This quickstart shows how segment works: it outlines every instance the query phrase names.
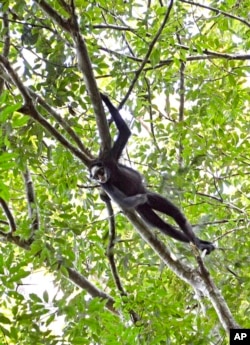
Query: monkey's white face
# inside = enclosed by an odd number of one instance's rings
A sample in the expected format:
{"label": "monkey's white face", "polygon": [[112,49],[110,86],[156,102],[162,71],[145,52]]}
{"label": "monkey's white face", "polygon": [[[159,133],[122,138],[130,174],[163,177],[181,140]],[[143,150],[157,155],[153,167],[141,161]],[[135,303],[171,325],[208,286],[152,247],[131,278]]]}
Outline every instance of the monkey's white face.
{"label": "monkey's white face", "polygon": [[91,167],[90,174],[91,178],[92,178],[102,184],[107,182],[109,178],[109,177],[105,168],[105,167],[97,165],[95,165]]}

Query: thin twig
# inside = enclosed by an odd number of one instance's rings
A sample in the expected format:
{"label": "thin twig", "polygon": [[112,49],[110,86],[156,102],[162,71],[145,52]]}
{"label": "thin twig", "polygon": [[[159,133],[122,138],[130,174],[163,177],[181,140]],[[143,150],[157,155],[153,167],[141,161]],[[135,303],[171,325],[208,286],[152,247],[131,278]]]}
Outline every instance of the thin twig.
{"label": "thin twig", "polygon": [[27,166],[25,173],[24,171],[23,175],[25,186],[27,199],[29,220],[30,218],[31,222],[31,228],[32,232],[30,237],[33,237],[34,233],[38,230],[39,230],[39,214],[35,198],[35,195],[34,188],[30,172]]}
{"label": "thin twig", "polygon": [[[183,61],[181,61],[180,70],[180,81],[179,94],[180,98],[179,107],[179,117],[178,122],[180,123],[184,121],[184,114],[185,94],[185,77],[184,73],[185,69],[185,62]],[[179,141],[179,155],[178,159],[179,163],[179,168],[183,168],[183,149],[184,151],[183,142],[183,136],[181,133]],[[177,33],[177,38],[179,42],[180,44],[181,42],[181,40],[179,35]]]}
{"label": "thin twig", "polygon": [[227,207],[235,210],[242,214],[246,213],[245,212],[236,206],[228,202],[226,202],[222,199],[215,196],[200,192],[196,192],[196,194],[204,197],[210,198],[217,201],[218,202],[223,204]]}
{"label": "thin twig", "polygon": [[131,84],[125,96],[119,106],[119,109],[121,109],[129,97],[140,75],[144,68],[144,67],[148,61],[151,54],[155,45],[163,30],[169,18],[170,12],[172,8],[174,0],[170,0],[170,2],[166,13],[162,23],[158,31],[153,39],[149,45],[148,51],[147,52],[139,69],[135,72],[135,76],[131,83]]}
{"label": "thin twig", "polygon": [[[126,296],[128,295],[123,286],[119,275],[115,260],[114,254],[114,250],[116,239],[115,223],[115,219],[113,209],[110,198],[107,194],[102,193],[101,195],[101,199],[105,202],[107,208],[109,221],[109,241],[106,253],[109,261],[112,274],[117,288],[120,293],[121,296]],[[134,311],[130,309],[129,311],[132,321],[135,323],[140,320],[140,318],[138,314]]]}
{"label": "thin twig", "polygon": [[65,130],[78,146],[78,147],[89,159],[93,158],[93,157],[89,151],[84,145],[79,137],[76,133],[59,113],[57,113],[55,109],[54,109],[39,95],[29,88],[28,87],[29,92],[32,97],[34,101],[38,102],[46,111],[54,117],[54,118]]}
{"label": "thin twig", "polygon": [[[201,51],[209,57],[210,58],[214,58],[212,57],[219,58],[220,58],[232,60],[249,60],[250,58],[250,54],[232,54],[217,52],[207,49],[205,49]],[[190,56],[185,59],[190,62],[193,57],[195,60],[200,59],[202,58],[202,56],[198,57],[200,56]],[[187,50],[189,51],[190,49],[191,48],[182,44],[179,44],[175,46],[182,48],[181,49]],[[195,48],[192,48],[193,53],[194,52],[198,52],[199,51]]]}
{"label": "thin twig", "polygon": [[184,3],[185,3],[199,7],[207,9],[214,12],[218,14],[221,14],[227,17],[234,19],[243,23],[249,27],[250,27],[250,23],[245,19],[234,15],[230,13],[223,11],[213,7],[201,4],[202,3],[197,3],[192,1],[184,0],[179,0]]}
{"label": "thin twig", "polygon": [[[242,61],[249,60],[250,58],[250,54],[230,54],[212,51],[212,50],[205,49],[201,52],[206,55],[190,55],[185,57],[185,62],[196,61],[205,60],[220,59],[237,60]],[[99,46],[99,50],[101,50],[113,55],[117,56],[119,58],[125,59],[129,59],[136,62],[142,62],[145,60],[135,56],[127,55],[113,50],[108,48],[105,48],[101,46]],[[174,62],[174,58],[167,58],[169,59],[162,60],[157,64],[157,68],[167,65],[169,65]],[[185,50],[190,50],[190,47],[183,45],[177,44],[176,47]],[[197,49],[193,48],[192,47],[192,52],[197,52]],[[151,64],[151,60],[149,58],[147,62],[147,64]],[[134,73],[137,71],[132,71],[130,72]],[[152,69],[156,66],[152,67],[150,68]],[[147,70],[149,69],[143,69],[145,70],[143,71]]]}
{"label": "thin twig", "polygon": [[150,85],[149,81],[146,76],[144,79],[146,84],[147,92],[148,95],[147,98],[149,106],[150,125],[151,133],[151,134],[153,138],[154,143],[158,151],[160,152],[160,149],[158,143],[156,139],[154,127],[153,115],[152,102],[151,88]]}

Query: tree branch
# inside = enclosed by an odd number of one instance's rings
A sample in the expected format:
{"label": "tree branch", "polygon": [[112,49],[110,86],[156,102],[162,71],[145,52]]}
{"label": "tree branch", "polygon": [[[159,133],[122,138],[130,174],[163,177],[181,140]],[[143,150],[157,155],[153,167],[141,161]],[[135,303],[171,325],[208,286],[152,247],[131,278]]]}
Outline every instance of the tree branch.
{"label": "tree branch", "polygon": [[[242,61],[249,60],[250,58],[250,54],[231,54],[212,51],[213,50],[204,49],[202,52],[206,55],[190,55],[185,57],[185,62],[204,60],[220,59],[237,60]],[[108,48],[105,48],[100,46],[99,49],[113,55],[117,56],[117,58],[128,59],[129,59],[136,62],[142,62],[145,60],[143,59],[135,57],[137,56],[126,55]],[[175,60],[171,58],[169,58],[165,60],[160,60],[160,61],[156,66],[157,68],[161,67],[165,65],[170,65]],[[191,48],[182,44],[177,44],[176,47],[189,51]],[[192,47],[192,52],[198,52],[197,49]],[[147,64],[151,64],[151,60],[149,58],[147,62]],[[137,71],[130,71],[131,73],[135,73]],[[144,71],[147,71],[149,69],[144,68]]]}
{"label": "tree branch", "polygon": [[75,283],[77,285],[88,292],[91,296],[93,298],[98,298],[106,300],[106,308],[116,315],[120,315],[116,308],[115,310],[114,303],[114,301],[112,297],[103,291],[99,289],[95,286],[82,275],[72,268],[66,267],[67,270],[69,275],[69,279]]}
{"label": "tree branch", "polygon": [[152,100],[151,87],[149,81],[145,75],[144,81],[145,80],[147,92],[147,96],[148,108],[150,109],[148,109],[150,120],[150,125],[151,133],[153,140],[155,146],[160,153],[160,149],[157,141],[155,136],[154,123],[153,117]]}
{"label": "tree branch", "polygon": [[120,104],[118,109],[122,108],[125,103],[129,97],[140,75],[144,68],[144,67],[148,61],[153,49],[165,26],[168,20],[173,4],[173,0],[170,0],[169,7],[168,5],[167,11],[164,18],[162,23],[158,31],[153,39],[149,45],[149,46],[148,50],[140,67],[135,73],[135,76],[131,83],[131,84],[124,98]]}
{"label": "tree branch", "polygon": [[79,68],[83,75],[87,90],[89,94],[93,106],[101,141],[102,152],[107,152],[110,148],[111,143],[111,139],[107,122],[103,106],[94,75],[92,65],[90,60],[85,42],[80,32],[77,15],[76,14],[74,8],[71,8],[71,18],[67,20],[61,17],[46,1],[42,0],[34,0],[42,9],[45,13],[49,16],[65,31],[71,34],[75,44]]}
{"label": "tree branch", "polygon": [[[59,113],[45,101],[43,97],[42,97],[38,94],[28,87],[26,87],[26,88],[33,100],[33,102],[35,102],[41,105],[62,127],[68,134],[71,138],[77,145],[78,147],[86,157],[86,160],[90,160],[94,158],[93,157],[89,150],[85,147],[78,135],[76,133]],[[7,75],[4,71],[0,71],[0,81],[3,80],[14,85],[16,85],[15,84],[8,74]]]}
{"label": "tree branch", "polygon": [[34,105],[34,103],[28,89],[24,85],[19,77],[15,71],[14,71],[9,62],[4,56],[0,55],[0,62],[6,70],[14,83],[17,87],[22,95],[24,101],[24,105],[19,111],[29,116],[39,123],[54,137],[66,148],[75,156],[79,158],[85,165],[89,166],[90,162],[89,158],[82,152],[77,148],[70,143],[66,138],[39,113]]}
{"label": "tree branch", "polygon": [[11,233],[6,233],[2,231],[0,231],[0,236],[2,237],[8,242],[15,244],[21,248],[26,249],[24,250],[29,250],[30,248],[30,241],[23,240],[20,236],[16,236]]}
{"label": "tree branch", "polygon": [[193,289],[203,295],[209,298],[224,328],[229,333],[230,328],[241,328],[234,319],[222,295],[215,285],[211,277],[208,278],[206,270],[200,270],[194,269],[182,262],[178,261],[172,257],[168,249],[163,242],[158,239],[155,234],[151,232],[142,219],[141,219],[132,211],[123,210],[127,217],[136,228],[141,237],[144,239],[155,252],[171,270],[185,282],[192,286]]}
{"label": "tree branch", "polygon": [[[65,267],[68,272],[68,278],[77,285],[90,294],[92,298],[96,297],[107,301],[106,308],[116,315],[120,315],[117,310],[114,306],[114,301],[112,297],[95,286],[86,278],[74,269],[66,266]],[[18,236],[14,236],[14,231],[16,231],[16,225],[13,217],[6,202],[0,197],[0,203],[5,213],[11,228],[11,232],[7,233],[0,231],[0,235],[7,241],[16,245],[26,250],[30,250],[30,247],[34,239],[30,239],[27,241],[22,239]],[[62,260],[58,261],[58,266],[62,266]],[[47,248],[50,250],[51,252],[51,248]]]}
{"label": "tree branch", "polygon": [[[249,60],[250,58],[250,54],[230,54],[218,52],[213,51],[208,49],[204,49],[202,52],[207,55],[208,58],[221,58],[231,60]],[[186,61],[192,61],[191,59],[197,60],[202,59],[202,56],[190,56],[186,58]],[[190,49],[191,48],[182,44],[179,44],[175,46],[182,48],[181,49],[187,50],[189,51]],[[194,52],[198,52],[199,51],[195,48],[192,48],[193,53]]]}
{"label": "tree branch", "polygon": [[227,17],[234,19],[243,23],[249,27],[250,27],[250,23],[246,20],[243,18],[233,15],[229,13],[215,8],[210,6],[204,5],[200,3],[197,3],[192,1],[184,0],[179,0],[184,3],[185,3],[199,7],[207,9],[216,13],[217,14],[221,14]]}
{"label": "tree branch", "polygon": [[65,19],[44,0],[34,0],[35,3],[55,22],[62,28],[67,32],[70,32],[70,23],[68,19]]}
{"label": "tree branch", "polygon": [[[5,11],[5,13],[3,13],[3,25],[4,39],[3,56],[7,58],[9,54],[10,46],[10,42],[9,25],[8,15]],[[0,80],[0,96],[3,90],[4,85],[4,81],[1,77]]]}
{"label": "tree branch", "polygon": [[31,228],[32,232],[30,237],[32,238],[37,230],[39,230],[39,214],[38,209],[36,204],[34,188],[30,172],[28,168],[26,166],[26,170],[23,174],[24,181],[25,185],[27,199],[29,220],[30,218],[31,222]]}
{"label": "tree branch", "polygon": [[5,200],[0,197],[0,204],[5,214],[8,221],[11,233],[14,233],[16,230],[16,224],[13,216],[12,213],[9,208]]}
{"label": "tree branch", "polygon": [[215,196],[211,195],[201,192],[196,191],[196,194],[203,197],[210,198],[220,203],[224,204],[227,208],[236,210],[239,213],[244,214],[245,212],[236,206],[229,202],[226,202],[222,199]]}
{"label": "tree branch", "polygon": [[226,302],[223,297],[219,290],[212,279],[210,274],[205,265],[200,255],[197,250],[197,254],[196,257],[199,267],[200,273],[202,277],[207,288],[208,295],[215,310],[216,311],[221,323],[226,331],[227,331],[228,333],[231,328],[241,328],[235,321]]}
{"label": "tree branch", "polygon": [[34,101],[38,102],[49,114],[53,116],[56,121],[61,125],[73,140],[78,146],[78,147],[85,155],[87,160],[88,159],[92,159],[93,157],[89,151],[84,145],[79,137],[66,121],[63,119],[61,115],[57,113],[55,109],[54,109],[39,95],[29,88],[27,88]]}
{"label": "tree branch", "polygon": [[[114,281],[118,290],[119,291],[121,296],[128,296],[128,295],[123,286],[119,275],[115,260],[114,254],[114,250],[116,238],[115,222],[115,218],[112,206],[111,201],[108,195],[105,193],[106,194],[101,194],[101,199],[105,202],[108,213],[109,225],[109,241],[107,249],[107,255],[110,265],[110,266]],[[140,320],[139,316],[135,311],[130,309],[129,312],[132,320],[134,324],[135,323]]]}
{"label": "tree branch", "polygon": [[[184,114],[185,94],[185,77],[184,73],[185,69],[185,62],[183,61],[181,61],[180,69],[179,74],[180,72],[180,81],[179,94],[180,98],[179,105],[179,117],[178,121],[179,123],[183,122],[184,118]],[[179,155],[178,159],[179,163],[179,167],[180,169],[183,168],[183,149],[184,151],[183,142],[183,136],[181,133],[179,141]],[[177,38],[180,44],[181,40],[178,34],[177,33]]]}

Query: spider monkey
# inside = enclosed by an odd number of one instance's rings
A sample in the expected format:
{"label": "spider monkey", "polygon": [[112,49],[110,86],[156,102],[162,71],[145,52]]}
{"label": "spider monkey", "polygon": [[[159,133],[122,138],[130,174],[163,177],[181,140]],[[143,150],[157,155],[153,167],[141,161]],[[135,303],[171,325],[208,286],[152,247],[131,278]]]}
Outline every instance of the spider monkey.
{"label": "spider monkey", "polygon": [[[117,204],[126,209],[135,209],[142,219],[151,226],[159,229],[162,233],[182,242],[193,242],[201,251],[206,250],[206,254],[210,254],[215,248],[212,242],[204,241],[196,237],[189,222],[179,209],[167,199],[156,193],[147,190],[143,183],[142,177],[137,171],[118,162],[124,148],[131,134],[130,130],[118,111],[106,95],[101,94],[101,98],[106,105],[118,130],[118,136],[109,152],[92,164],[90,168],[90,174],[91,178],[99,182],[104,190]],[[158,211],[172,217],[179,226],[182,231],[176,229],[171,225],[167,223],[159,217],[155,211]]]}

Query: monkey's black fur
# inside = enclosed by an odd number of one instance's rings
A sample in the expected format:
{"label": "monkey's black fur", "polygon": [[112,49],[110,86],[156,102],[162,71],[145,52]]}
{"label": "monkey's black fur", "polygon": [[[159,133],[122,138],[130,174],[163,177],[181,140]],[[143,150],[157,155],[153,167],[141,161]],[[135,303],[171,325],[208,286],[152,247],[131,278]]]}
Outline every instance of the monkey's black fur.
{"label": "monkey's black fur", "polygon": [[[163,233],[179,241],[186,242],[192,242],[201,250],[206,250],[206,254],[210,254],[215,248],[212,242],[204,241],[196,237],[189,222],[179,209],[167,199],[156,193],[151,192],[144,186],[141,175],[137,171],[118,162],[124,148],[131,134],[130,130],[117,109],[112,104],[107,96],[101,94],[102,99],[108,108],[119,132],[118,137],[115,141],[110,151],[101,159],[93,163],[90,169],[91,177],[100,182],[102,187],[113,200],[119,205],[124,208],[134,208],[144,220],[153,227],[157,228]],[[158,211],[172,217],[179,226],[182,231],[176,229],[171,225],[162,220],[154,211]]]}

